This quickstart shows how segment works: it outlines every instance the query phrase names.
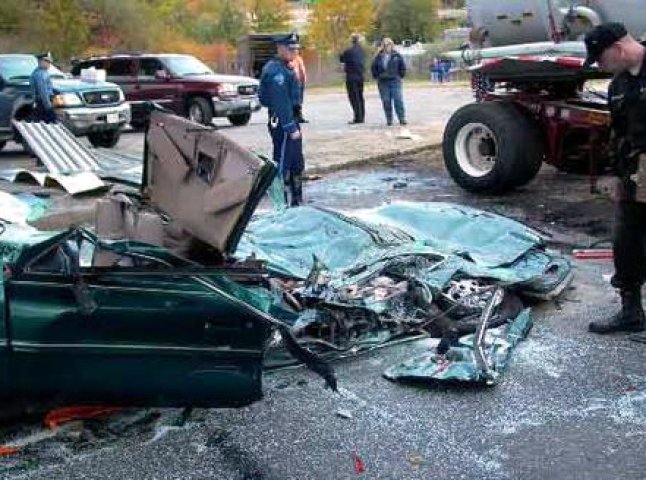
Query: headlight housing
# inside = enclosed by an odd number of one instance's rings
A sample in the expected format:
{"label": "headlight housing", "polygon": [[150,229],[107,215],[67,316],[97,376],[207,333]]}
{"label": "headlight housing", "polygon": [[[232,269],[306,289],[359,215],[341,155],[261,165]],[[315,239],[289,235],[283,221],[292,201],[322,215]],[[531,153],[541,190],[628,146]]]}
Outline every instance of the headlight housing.
{"label": "headlight housing", "polygon": [[228,95],[235,94],[237,91],[236,85],[231,83],[222,83],[220,87],[219,92],[220,94],[224,94]]}
{"label": "headlight housing", "polygon": [[119,102],[121,103],[125,101],[125,97],[124,93],[120,88],[119,91]]}
{"label": "headlight housing", "polygon": [[54,96],[52,101],[53,107],[69,107],[82,106],[83,103],[80,97],[75,93],[63,93]]}

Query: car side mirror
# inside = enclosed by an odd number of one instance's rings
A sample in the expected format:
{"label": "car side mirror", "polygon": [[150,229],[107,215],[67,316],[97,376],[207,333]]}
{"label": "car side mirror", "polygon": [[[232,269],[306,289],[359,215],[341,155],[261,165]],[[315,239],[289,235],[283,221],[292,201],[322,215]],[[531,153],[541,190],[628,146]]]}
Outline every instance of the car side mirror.
{"label": "car side mirror", "polygon": [[155,78],[161,80],[169,80],[170,78],[170,76],[168,72],[164,70],[159,70],[155,72]]}

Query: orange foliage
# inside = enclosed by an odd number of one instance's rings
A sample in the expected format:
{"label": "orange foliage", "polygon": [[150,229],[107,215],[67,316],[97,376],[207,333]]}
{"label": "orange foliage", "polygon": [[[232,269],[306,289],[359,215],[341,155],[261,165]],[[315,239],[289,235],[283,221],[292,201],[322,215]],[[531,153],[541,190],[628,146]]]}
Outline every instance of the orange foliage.
{"label": "orange foliage", "polygon": [[166,38],[164,42],[159,46],[159,51],[171,53],[181,53],[195,56],[209,65],[213,66],[217,66],[221,69],[226,67],[227,64],[235,58],[235,49],[229,45],[221,43],[209,44],[201,44],[186,38],[177,37],[175,38]]}

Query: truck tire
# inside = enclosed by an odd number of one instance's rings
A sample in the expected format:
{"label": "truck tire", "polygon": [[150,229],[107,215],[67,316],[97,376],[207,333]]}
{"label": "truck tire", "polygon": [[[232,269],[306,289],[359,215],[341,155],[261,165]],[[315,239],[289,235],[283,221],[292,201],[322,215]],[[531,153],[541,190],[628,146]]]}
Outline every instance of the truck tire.
{"label": "truck tire", "polygon": [[537,126],[533,125],[530,119],[513,104],[500,102],[487,102],[467,105],[458,110],[450,119],[444,132],[443,145],[444,160],[447,170],[456,183],[469,192],[498,194],[506,192],[529,182],[538,173],[544,156],[542,144]]}
{"label": "truck tire", "polygon": [[102,147],[105,148],[112,148],[116,146],[119,141],[121,134],[121,130],[108,130],[110,131],[93,132],[88,134],[88,139],[92,146],[96,148]]}
{"label": "truck tire", "polygon": [[189,101],[188,106],[187,117],[192,121],[204,125],[211,125],[213,117],[213,109],[211,103],[206,98],[200,97],[194,97]]}
{"label": "truck tire", "polygon": [[247,113],[243,114],[233,115],[228,116],[228,119],[232,125],[237,126],[243,126],[248,124],[251,118],[251,113]]}

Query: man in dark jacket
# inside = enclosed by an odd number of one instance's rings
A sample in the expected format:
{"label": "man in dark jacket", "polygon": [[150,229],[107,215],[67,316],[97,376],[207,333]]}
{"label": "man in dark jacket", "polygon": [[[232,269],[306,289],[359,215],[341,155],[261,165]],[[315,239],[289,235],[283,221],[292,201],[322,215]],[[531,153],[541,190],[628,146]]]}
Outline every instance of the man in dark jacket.
{"label": "man in dark jacket", "polygon": [[403,57],[394,49],[394,42],[389,38],[385,38],[382,42],[382,46],[374,60],[371,68],[373,77],[377,80],[380,97],[381,97],[388,126],[393,125],[393,104],[398,118],[401,125],[407,125],[406,121],[402,90],[402,80],[406,73],[406,68]]}
{"label": "man in dark jacket", "polygon": [[340,62],[344,64],[344,69],[346,76],[346,87],[350,103],[354,113],[354,117],[350,124],[357,124],[364,123],[365,119],[364,80],[364,58],[365,54],[361,45],[361,36],[358,34],[353,34],[351,38],[352,46],[344,51],[340,57]]}
{"label": "man in dark jacket", "polygon": [[589,325],[589,331],[599,334],[622,332],[642,332],[633,336],[633,340],[644,342],[646,337],[643,333],[646,326],[646,320],[642,306],[641,288],[645,280],[646,252],[646,94],[646,48],[630,35],[621,23],[607,23],[598,26],[586,35],[585,39],[588,55],[586,66],[597,62],[601,70],[615,74],[608,91],[608,99],[611,116],[611,147],[614,170],[618,178],[618,189],[615,196],[617,202],[615,228],[613,245],[615,269],[611,284],[620,290],[622,306],[619,312],[605,321],[594,322]]}

